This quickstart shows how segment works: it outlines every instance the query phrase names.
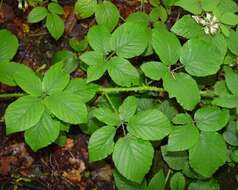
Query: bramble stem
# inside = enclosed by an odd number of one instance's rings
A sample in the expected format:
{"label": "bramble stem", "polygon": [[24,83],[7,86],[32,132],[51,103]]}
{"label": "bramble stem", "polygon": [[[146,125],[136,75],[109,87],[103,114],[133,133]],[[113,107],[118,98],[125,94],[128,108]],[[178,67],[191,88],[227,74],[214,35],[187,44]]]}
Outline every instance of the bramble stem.
{"label": "bramble stem", "polygon": [[[141,86],[137,87],[117,87],[107,88],[103,87],[98,90],[99,93],[108,94],[118,93],[123,92],[143,92],[147,91],[160,92],[164,92],[166,91],[162,88],[154,86]],[[3,93],[5,94],[0,94],[0,98],[9,98],[20,97],[26,94],[22,93]],[[200,91],[200,94],[202,97],[211,98],[215,96],[214,92],[210,90],[206,90],[204,91]]]}

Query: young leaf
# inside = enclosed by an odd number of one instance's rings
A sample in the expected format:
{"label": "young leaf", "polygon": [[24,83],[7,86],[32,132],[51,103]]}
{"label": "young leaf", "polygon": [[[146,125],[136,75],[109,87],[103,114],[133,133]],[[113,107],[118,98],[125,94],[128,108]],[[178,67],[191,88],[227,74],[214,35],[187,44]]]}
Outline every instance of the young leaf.
{"label": "young leaf", "polygon": [[230,35],[227,41],[228,41],[228,47],[232,53],[235,53],[233,54],[238,55],[238,31],[234,32],[236,31],[231,30],[230,33]]}
{"label": "young leaf", "polygon": [[177,101],[183,108],[187,110],[191,110],[199,103],[200,99],[200,94],[198,86],[195,80],[190,76],[186,74],[181,72],[182,73],[174,73],[173,76],[169,73],[163,78],[163,85],[166,91],[168,91],[169,95],[170,98],[175,97]]}
{"label": "young leaf", "polygon": [[154,152],[153,147],[150,142],[142,140],[132,136],[125,136],[127,137],[120,138],[116,143],[115,148],[114,146],[113,159],[114,163],[119,172],[128,179],[132,181],[137,183],[141,183],[145,175],[149,170],[151,166]]}
{"label": "young leaf", "polygon": [[100,121],[105,123],[110,126],[118,126],[120,123],[120,119],[118,114],[110,110],[109,108],[105,107],[99,107],[101,108],[97,108],[93,110],[93,115]]}
{"label": "young leaf", "polygon": [[[108,29],[103,25],[96,25],[92,27],[88,30],[87,39],[89,43],[92,48],[93,49],[97,52],[101,52],[105,54],[110,51],[110,41],[111,35]],[[99,37],[100,35],[100,39]]]}
{"label": "young leaf", "polygon": [[160,140],[167,136],[171,131],[172,129],[171,125],[168,119],[163,113],[156,109],[150,109],[152,110],[148,110],[141,112],[137,113],[137,114],[129,119],[128,125],[127,127],[130,134],[139,138],[146,140]]}
{"label": "young leaf", "polygon": [[96,161],[101,160],[105,158],[113,152],[114,146],[114,139],[113,141],[116,132],[116,128],[110,126],[107,126],[100,128],[94,132],[91,136],[89,140],[89,145],[88,149],[89,153],[89,157],[90,161]]}
{"label": "young leaf", "polygon": [[46,98],[44,102],[46,106],[50,111],[52,113],[59,119],[65,122],[72,124],[78,124],[87,122],[87,108],[85,104],[80,101],[80,97],[77,95],[66,92],[61,92],[59,93],[55,93],[47,97]]}
{"label": "young leaf", "polygon": [[15,35],[12,34],[12,33],[5,29],[1,29],[0,32],[0,63],[10,61],[15,55],[19,46],[18,40]]}
{"label": "young leaf", "polygon": [[138,103],[137,98],[133,96],[130,96],[128,97],[124,100],[122,104],[119,108],[119,112],[120,118],[122,121],[128,121],[130,117],[131,118],[136,112]]}
{"label": "young leaf", "polygon": [[113,32],[111,40],[111,47],[113,51],[115,51],[118,56],[125,58],[131,58],[137,56],[138,56],[144,52],[148,45],[148,37],[146,29],[141,25],[142,24],[128,22],[122,25],[121,25]]}
{"label": "young leaf", "polygon": [[20,67],[25,66],[22,64],[20,64],[12,62],[0,62],[0,82],[1,82],[10,86],[15,86],[17,85],[15,81],[13,75],[14,77],[14,73],[20,69]]}
{"label": "young leaf", "polygon": [[13,76],[18,86],[20,86],[24,91],[33,96],[40,96],[42,93],[42,86],[40,78],[35,74],[33,70],[28,67],[24,65],[24,67],[22,64],[22,66],[18,68],[18,69],[14,74]]}
{"label": "young leaf", "polygon": [[174,34],[170,32],[166,29],[162,27],[155,27],[157,28],[153,29],[152,36],[152,44],[153,48],[158,55],[160,59],[164,64],[168,65],[175,64],[178,60],[180,56],[181,45],[178,39]]}
{"label": "young leaf", "polygon": [[148,62],[141,65],[141,70],[144,72],[145,76],[153,80],[160,80],[164,75],[167,71],[168,70],[166,66],[162,63],[160,62],[150,61],[152,62]]}
{"label": "young leaf", "polygon": [[52,2],[48,4],[48,10],[53,14],[61,15],[64,14],[64,9],[57,3]]}
{"label": "young leaf", "polygon": [[114,169],[113,175],[116,185],[116,186],[118,189],[119,190],[147,190],[146,188],[147,184],[146,186],[146,180],[144,180],[141,184],[135,183],[131,181],[128,180],[121,175],[115,170]]}
{"label": "young leaf", "polygon": [[147,190],[164,190],[165,188],[166,183],[165,180],[165,176],[163,170],[161,170],[156,174],[154,175],[149,184],[147,188]]}
{"label": "young leaf", "polygon": [[46,26],[49,32],[54,39],[57,40],[63,35],[64,31],[64,22],[58,15],[54,14],[53,15],[52,13],[47,15]]}
{"label": "young leaf", "polygon": [[195,38],[204,35],[203,28],[197,23],[195,21],[190,15],[185,15],[175,23],[171,29],[171,31],[178,35],[188,39],[193,38]]}
{"label": "young leaf", "polygon": [[45,112],[42,116],[40,120],[36,125],[25,131],[24,136],[26,143],[30,146],[33,151],[36,151],[47,146],[52,143],[58,138],[60,130],[60,124],[59,122],[54,120]]}
{"label": "young leaf", "polygon": [[[195,76],[202,77],[210,75],[217,73],[220,68],[220,65],[223,64],[224,57],[226,53],[227,50],[225,38],[220,35],[216,35],[215,37],[211,37],[195,38],[188,40],[184,45],[181,51],[181,55],[180,59],[181,63],[185,65],[185,70],[191,75]],[[209,54],[206,53],[209,51]]]}
{"label": "young leaf", "polygon": [[29,14],[27,18],[27,21],[30,23],[36,23],[41,21],[45,19],[48,14],[48,10],[44,7],[36,7],[34,8],[33,8],[31,12]]}
{"label": "young leaf", "polygon": [[237,87],[238,81],[238,73],[234,72],[231,68],[227,67],[224,68],[225,72],[225,81],[228,88],[233,94],[238,95],[238,85]]}
{"label": "young leaf", "polygon": [[[106,26],[109,31],[112,31],[115,27],[117,24],[119,20],[120,14],[116,6],[112,3],[108,1],[104,1],[104,2],[98,4],[96,7],[95,15],[97,23],[100,25],[102,25]],[[109,18],[111,19],[108,19]]]}
{"label": "young leaf", "polygon": [[173,127],[174,128],[170,134],[169,137],[167,148],[168,151],[182,151],[187,150],[191,148],[198,142],[199,138],[199,132],[197,128],[191,124],[185,124],[187,125]]}
{"label": "young leaf", "polygon": [[24,96],[14,101],[16,102],[11,103],[6,110],[5,116],[6,128],[6,132],[7,134],[11,134],[16,132],[20,132],[28,129],[32,127],[38,123],[43,113],[45,108],[41,101],[41,100],[36,97],[30,96]]}
{"label": "young leaf", "polygon": [[192,148],[189,151],[189,162],[192,168],[198,173],[205,177],[211,177],[219,167],[223,165],[227,160],[228,156],[227,148],[225,143],[224,140],[221,135],[215,132],[202,132],[200,135],[200,139],[198,143]]}
{"label": "young leaf", "polygon": [[198,128],[203,131],[216,131],[220,130],[225,127],[228,122],[230,118],[229,111],[227,110],[222,110],[217,107],[213,106],[205,106],[196,111],[196,112],[194,116],[195,121]]}
{"label": "young leaf", "polygon": [[170,186],[171,190],[184,190],[185,186],[185,179],[183,175],[184,174],[179,173],[181,172],[176,172],[178,173],[175,173],[172,177],[170,181]]}
{"label": "young leaf", "polygon": [[105,59],[104,58],[103,54],[99,52],[90,51],[85,53],[80,56],[80,59],[89,66],[87,70],[87,82],[91,82],[97,80],[102,77],[105,72],[107,69],[107,63]]}
{"label": "young leaf", "polygon": [[49,95],[62,91],[67,85],[69,82],[70,78],[69,74],[64,71],[63,66],[63,62],[60,62],[56,64],[50,67],[50,68],[46,73],[43,79],[42,83],[42,87],[44,92]]}
{"label": "young leaf", "polygon": [[84,19],[89,17],[93,15],[95,11],[97,3],[97,0],[77,0],[76,4],[75,5],[75,9],[76,15],[77,13],[80,19]]}
{"label": "young leaf", "polygon": [[96,94],[99,88],[99,86],[95,84],[87,84],[87,82],[85,80],[81,79],[72,79],[69,83],[67,87],[66,87],[64,91],[69,92],[75,94],[77,94],[80,98],[82,102],[87,102],[91,100]]}
{"label": "young leaf", "polygon": [[139,83],[139,74],[135,67],[127,60],[123,58],[119,57],[114,57],[109,61],[108,66],[108,72],[113,81],[118,85],[123,86],[129,87],[131,86],[138,85]]}

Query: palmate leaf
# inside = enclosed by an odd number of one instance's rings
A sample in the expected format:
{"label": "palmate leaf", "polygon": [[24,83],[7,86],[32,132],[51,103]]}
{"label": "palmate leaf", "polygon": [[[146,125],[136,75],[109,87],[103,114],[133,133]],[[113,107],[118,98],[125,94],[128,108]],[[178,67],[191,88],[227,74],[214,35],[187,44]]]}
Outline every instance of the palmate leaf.
{"label": "palmate leaf", "polygon": [[17,51],[19,44],[18,40],[14,34],[13,34],[9,31],[5,29],[1,29],[0,32],[0,62],[7,62],[11,60],[15,55]]}
{"label": "palmate leaf", "polygon": [[36,125],[25,131],[24,136],[25,140],[29,146],[30,146],[33,151],[36,151],[42,148],[47,146],[52,143],[58,138],[60,130],[60,122],[53,119],[52,119],[50,115],[45,112],[42,116],[40,120]]}
{"label": "palmate leaf", "polygon": [[149,170],[152,163],[153,156],[154,152],[153,147],[150,142],[146,141],[143,140],[129,135],[129,136],[124,137],[119,139],[116,143],[115,148],[114,146],[113,159],[114,163],[119,172],[128,179],[132,181],[137,183],[141,183],[145,175]]}
{"label": "palmate leaf", "polygon": [[63,121],[71,124],[75,124],[86,123],[87,121],[87,108],[85,104],[80,101],[80,97],[77,95],[67,92],[58,92],[60,93],[55,93],[45,98],[44,102],[46,106],[49,110],[52,113],[59,119]]}
{"label": "palmate leaf", "polygon": [[129,133],[139,138],[146,140],[160,140],[162,139],[170,133],[172,129],[171,125],[167,117],[160,111],[156,109],[150,109],[152,110],[148,110],[141,112],[137,113],[137,114],[129,119],[128,125],[128,129]]}
{"label": "palmate leaf", "polygon": [[215,132],[202,132],[200,135],[200,139],[189,151],[189,161],[190,165],[196,172],[205,177],[211,177],[220,166],[221,166],[227,161],[228,155],[226,144],[224,140],[221,135]]}
{"label": "palmate leaf", "polygon": [[6,111],[5,115],[6,129],[6,133],[9,134],[26,130],[32,127],[38,123],[45,109],[43,104],[39,98],[31,96],[24,96],[9,105]]}
{"label": "palmate leaf", "polygon": [[110,126],[106,126],[101,128],[100,128],[94,132],[91,136],[89,140],[89,147],[88,145],[89,153],[89,157],[90,161],[97,161],[105,158],[113,152],[114,146],[114,139],[113,141],[116,132],[116,128]]}
{"label": "palmate leaf", "polygon": [[125,58],[131,58],[137,56],[138,56],[144,52],[148,45],[148,37],[146,28],[141,25],[142,24],[128,22],[121,25],[113,32],[111,40],[111,47],[113,51],[115,51],[118,56]]}

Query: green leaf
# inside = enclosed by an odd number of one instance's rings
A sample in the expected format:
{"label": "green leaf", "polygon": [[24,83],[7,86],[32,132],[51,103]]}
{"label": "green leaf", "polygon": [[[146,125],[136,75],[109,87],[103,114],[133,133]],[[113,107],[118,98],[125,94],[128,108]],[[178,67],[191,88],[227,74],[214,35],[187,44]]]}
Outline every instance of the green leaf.
{"label": "green leaf", "polygon": [[52,37],[56,40],[57,40],[63,35],[64,31],[64,22],[58,15],[54,14],[49,14],[47,15],[46,26],[47,28]]}
{"label": "green leaf", "polygon": [[110,109],[106,107],[99,107],[101,108],[97,108],[93,110],[93,114],[99,121],[103,122],[108,125],[111,126],[119,126],[120,122],[120,119],[118,114],[114,112]]}
{"label": "green leaf", "polygon": [[188,186],[188,190],[220,190],[220,188],[219,184],[216,180],[212,179],[211,180],[205,181],[199,181],[199,180],[195,182],[190,183],[189,188]]}
{"label": "green leaf", "polygon": [[46,98],[44,102],[46,106],[50,111],[52,113],[59,119],[65,122],[72,124],[76,124],[85,123],[87,120],[87,108],[85,104],[80,102],[81,98],[77,95],[66,92],[58,92],[60,93],[55,93],[47,97]]}
{"label": "green leaf", "polygon": [[[92,27],[91,27],[88,32],[87,37],[89,43],[92,49],[93,49],[98,52],[100,52],[106,54],[110,51],[110,41],[111,35],[108,29],[103,25],[96,25]],[[100,39],[99,37],[100,35]]]}
{"label": "green leaf", "polygon": [[76,4],[75,5],[75,11],[77,15],[78,15],[80,19],[84,19],[90,17],[94,14],[97,4],[97,0],[77,0]]}
{"label": "green leaf", "polygon": [[165,180],[165,176],[163,170],[160,170],[159,172],[154,175],[149,184],[147,188],[147,190],[164,190],[165,188],[166,183]]}
{"label": "green leaf", "polygon": [[215,10],[213,9],[216,8],[220,2],[220,0],[212,0],[214,1],[206,0],[202,0],[201,3],[202,9],[208,12],[209,11]]}
{"label": "green leaf", "polygon": [[57,3],[52,2],[48,4],[48,10],[53,14],[61,15],[64,14],[64,9]]}
{"label": "green leaf", "polygon": [[167,71],[168,70],[166,66],[163,63],[154,61],[149,61],[151,62],[147,62],[141,65],[141,69],[147,77],[153,80],[160,80],[164,75]]}
{"label": "green leaf", "polygon": [[[212,75],[217,73],[220,68],[220,65],[223,64],[223,63],[227,48],[226,47],[226,42],[224,38],[220,35],[216,35],[215,37],[211,37],[195,38],[188,40],[184,45],[181,51],[181,55],[180,59],[181,63],[185,66],[185,70],[191,75],[201,77]],[[206,53],[209,52],[209,54]]]}
{"label": "green leaf", "polygon": [[188,39],[193,38],[195,38],[204,35],[204,32],[202,27],[197,23],[195,21],[190,15],[185,15],[176,22],[171,29],[171,31],[178,35]]}
{"label": "green leaf", "polygon": [[88,45],[88,42],[86,38],[81,40],[75,39],[77,38],[73,38],[69,40],[69,44],[72,49],[77,52],[82,52],[87,49]]}
{"label": "green leaf", "polygon": [[34,8],[33,8],[31,12],[29,14],[27,18],[27,21],[30,23],[36,23],[41,21],[45,19],[48,14],[48,10],[44,7],[36,7]]}
{"label": "green leaf", "polygon": [[199,2],[199,0],[180,0],[176,2],[175,5],[178,6],[179,6],[188,11],[194,14],[201,14],[202,11],[201,6]]}
{"label": "green leaf", "polygon": [[172,131],[169,136],[167,148],[168,151],[182,151],[187,150],[191,148],[198,142],[199,138],[199,132],[197,128],[191,124],[186,124],[186,125],[174,127]]}
{"label": "green leaf", "polygon": [[230,117],[229,112],[228,110],[221,110],[220,108],[213,106],[205,106],[196,111],[196,112],[194,116],[195,121],[198,128],[203,131],[216,131],[220,130],[225,127],[228,122]]}
{"label": "green leaf", "polygon": [[135,183],[131,181],[128,180],[121,175],[115,170],[113,173],[114,181],[115,179],[116,186],[118,189],[119,190],[147,190],[146,187],[146,180],[144,180],[141,184]]}
{"label": "green leaf", "polygon": [[137,114],[129,119],[128,125],[127,127],[130,134],[139,138],[146,140],[160,140],[167,136],[171,131],[172,129],[171,125],[167,117],[160,111],[156,109],[150,109],[152,110],[148,110],[137,113]]}
{"label": "green leaf", "polygon": [[147,31],[141,24],[129,22],[121,25],[113,32],[111,40],[111,47],[113,51],[115,51],[118,56],[125,58],[131,58],[137,56],[138,56],[144,52],[148,45],[148,38]]}
{"label": "green leaf", "polygon": [[187,162],[188,158],[188,156],[187,152],[183,151],[185,152],[169,152],[168,153],[167,148],[166,146],[162,146],[161,149],[162,156],[164,160],[168,165],[171,168],[175,170],[182,170],[185,166]]}
{"label": "green leaf", "polygon": [[24,64],[20,64],[12,62],[0,62],[0,82],[1,82],[10,86],[15,86],[17,85],[15,81],[13,76],[15,72],[19,70],[23,65]]}
{"label": "green leaf", "polygon": [[226,108],[236,108],[238,105],[238,96],[236,95],[226,94],[228,95],[223,95],[219,97],[213,99],[212,104],[215,105]]}
{"label": "green leaf", "polygon": [[150,14],[150,18],[153,22],[157,22],[159,18],[164,24],[168,18],[168,15],[166,10],[163,6],[159,6],[154,8],[153,8],[150,13],[149,16]]}
{"label": "green leaf", "polygon": [[228,95],[229,93],[228,89],[227,88],[226,84],[224,80],[220,81],[217,81],[214,86],[214,93],[218,96]]}
{"label": "green leaf", "polygon": [[16,132],[20,132],[28,129],[32,127],[38,123],[43,113],[45,108],[40,99],[37,98],[32,96],[24,96],[11,103],[6,110],[5,116],[6,128],[6,132],[7,134],[11,134]]}
{"label": "green leaf", "polygon": [[66,87],[69,82],[70,78],[69,74],[64,71],[63,66],[63,62],[60,62],[56,64],[50,67],[50,68],[46,73],[43,79],[42,83],[42,87],[44,92],[49,95],[59,92],[60,92]]}
{"label": "green leaf", "polygon": [[102,53],[99,52],[89,51],[80,56],[80,59],[89,66],[87,69],[87,82],[91,82],[97,80],[102,77],[105,72],[107,69],[107,64]]}
{"label": "green leaf", "polygon": [[115,82],[117,85],[129,87],[131,86],[138,85],[139,83],[139,74],[135,67],[127,60],[123,58],[119,57],[112,57],[108,64],[108,72],[114,83]]}
{"label": "green leaf", "polygon": [[127,137],[120,138],[116,143],[115,148],[114,146],[113,159],[114,163],[119,172],[128,179],[132,181],[137,183],[141,183],[145,175],[149,170],[151,166],[154,152],[153,147],[150,142],[139,139],[132,136],[125,136]]}
{"label": "green leaf", "polygon": [[177,101],[184,109],[189,110],[193,110],[194,107],[199,103],[200,99],[200,92],[197,84],[195,80],[190,76],[184,73],[180,72],[181,73],[174,73],[172,76],[169,72],[163,79],[163,85],[165,90],[168,91],[169,95],[170,99],[171,98],[175,97]]}
{"label": "green leaf", "polygon": [[238,146],[238,132],[236,128],[236,121],[233,119],[231,119],[228,126],[226,128],[223,134],[223,137],[225,141],[229,144],[233,146]]}
{"label": "green leaf", "polygon": [[123,121],[128,121],[136,112],[138,104],[138,101],[136,97],[132,96],[128,96],[123,102],[121,106],[119,107],[119,111],[120,119]]}
{"label": "green leaf", "polygon": [[211,177],[216,171],[216,170],[226,162],[228,157],[226,145],[221,135],[215,132],[202,132],[200,135],[200,139],[198,143],[191,149],[189,151],[189,162],[191,167],[198,173],[205,177]]}
{"label": "green leaf", "polygon": [[100,128],[93,133],[90,138],[89,141],[88,149],[89,153],[89,157],[90,161],[96,161],[101,160],[105,158],[113,152],[114,146],[114,137],[116,132],[116,128],[110,126],[107,126]]}
{"label": "green leaf", "polygon": [[156,27],[152,32],[152,44],[153,48],[158,55],[160,59],[164,64],[168,65],[175,64],[178,60],[180,56],[181,45],[178,39],[174,34],[170,32],[166,29],[162,27]]}
{"label": "green leaf", "polygon": [[24,136],[26,143],[30,146],[33,151],[36,151],[47,146],[52,143],[58,138],[60,130],[60,124],[59,122],[54,120],[45,112],[42,116],[40,120],[36,125],[25,131]]}
{"label": "green leaf", "polygon": [[18,40],[14,34],[13,34],[9,31],[5,29],[1,29],[0,32],[0,62],[6,62],[11,60],[15,55],[19,46]]}
{"label": "green leaf", "polygon": [[232,13],[236,13],[238,11],[238,7],[236,3],[237,2],[235,2],[232,0],[220,0],[220,2],[217,7],[220,13],[223,14],[228,12]]}
{"label": "green leaf", "polygon": [[[112,3],[108,1],[103,1],[103,2],[98,4],[96,8],[95,14],[96,20],[99,25],[103,25],[106,26],[109,31],[112,31],[118,23],[120,15],[120,14],[116,6]],[[111,19],[108,19],[109,18]]]}
{"label": "green leaf", "polygon": [[221,22],[224,24],[230,25],[234,26],[234,25],[238,24],[238,16],[233,13],[228,12],[226,13],[225,13],[221,16],[220,21]]}
{"label": "green leaf", "polygon": [[[168,100],[165,100],[159,104],[158,107],[161,112],[167,116],[169,120],[173,120],[172,119],[177,113],[178,112],[172,102]],[[155,108],[157,108],[156,105],[155,106],[154,104]]]}
{"label": "green leaf", "polygon": [[76,56],[70,51],[66,50],[61,50],[57,52],[56,52],[53,57],[52,60],[52,64],[56,64],[60,62],[63,62],[64,71],[70,74],[72,72],[76,69],[78,65],[78,61]]}
{"label": "green leaf", "polygon": [[177,114],[173,119],[172,122],[175,124],[183,124],[181,125],[188,124],[192,124],[193,122],[193,120],[189,114],[185,113],[186,114],[182,113]]}
{"label": "green leaf", "polygon": [[87,82],[85,80],[81,79],[72,79],[69,83],[67,87],[66,87],[64,91],[67,92],[71,92],[69,93],[75,94],[79,96],[81,100],[81,102],[87,102],[94,98],[94,95],[95,97],[97,91],[99,90],[99,86],[95,84],[87,84]]}
{"label": "green leaf", "polygon": [[144,12],[136,11],[138,12],[131,13],[127,18],[126,22],[137,23],[142,25],[146,27],[147,27],[150,21],[150,19],[149,15],[148,15]]}
{"label": "green leaf", "polygon": [[182,174],[179,172],[175,173],[171,178],[170,182],[170,186],[171,190],[184,190],[185,186],[185,179],[183,175],[184,174]]}
{"label": "green leaf", "polygon": [[238,73],[234,72],[231,68],[227,67],[224,68],[225,72],[225,81],[228,88],[233,94],[238,95],[238,85],[237,87],[238,81]]}
{"label": "green leaf", "polygon": [[42,93],[42,86],[40,78],[35,74],[33,70],[26,66],[23,66],[22,64],[22,66],[18,68],[18,69],[14,74],[13,76],[18,86],[22,89],[29,94],[33,96],[40,96]]}
{"label": "green leaf", "polygon": [[230,33],[230,35],[227,41],[228,41],[228,47],[232,53],[235,53],[233,54],[238,55],[238,31],[234,32],[236,31],[231,30]]}

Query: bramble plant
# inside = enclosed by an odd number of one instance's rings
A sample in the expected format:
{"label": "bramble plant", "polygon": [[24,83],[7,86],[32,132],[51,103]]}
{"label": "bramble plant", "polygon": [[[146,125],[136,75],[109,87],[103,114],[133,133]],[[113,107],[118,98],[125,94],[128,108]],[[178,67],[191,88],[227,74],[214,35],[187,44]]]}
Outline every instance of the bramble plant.
{"label": "bramble plant", "polygon": [[[238,75],[237,67],[238,45],[237,17],[238,5],[232,0],[165,0],[163,6],[158,0],[149,1],[153,7],[149,15],[141,11],[133,13],[125,20],[120,17],[119,11],[115,5],[108,1],[98,2],[94,0],[78,0],[75,5],[75,11],[80,19],[89,18],[95,14],[96,24],[90,28],[84,40],[71,39],[69,43],[75,54],[65,50],[56,53],[53,59],[53,64],[45,74],[37,73],[22,64],[11,62],[18,49],[18,40],[13,34],[4,29],[0,30],[0,81],[10,86],[19,86],[24,93],[1,94],[0,98],[15,97],[20,97],[8,106],[4,117],[6,125],[6,131],[8,135],[18,132],[24,132],[25,141],[34,152],[53,143],[63,144],[62,140],[65,136],[71,125],[79,125],[83,132],[90,135],[88,148],[90,162],[106,159],[111,154],[115,167],[114,176],[117,188],[121,190],[164,190],[170,174],[174,172],[169,185],[172,190],[185,190],[185,180],[191,181],[188,190],[207,189],[219,190],[219,185],[213,177],[218,168],[226,164],[231,165],[238,162],[238,123],[237,119],[238,109]],[[53,38],[57,40],[64,34],[64,23],[60,17],[64,12],[58,3],[52,2],[46,7],[34,7],[28,17],[28,23],[36,23],[46,19],[46,25]],[[165,22],[172,6],[178,6],[184,9],[188,13],[177,20],[170,30],[166,27]],[[158,162],[160,154],[170,169],[165,177],[163,169],[152,171],[153,166]],[[87,72],[87,79],[69,77],[71,73],[78,67]],[[147,185],[148,172],[155,175]],[[105,86],[97,80],[102,79],[107,81]],[[118,94],[124,94],[123,101]]]}

